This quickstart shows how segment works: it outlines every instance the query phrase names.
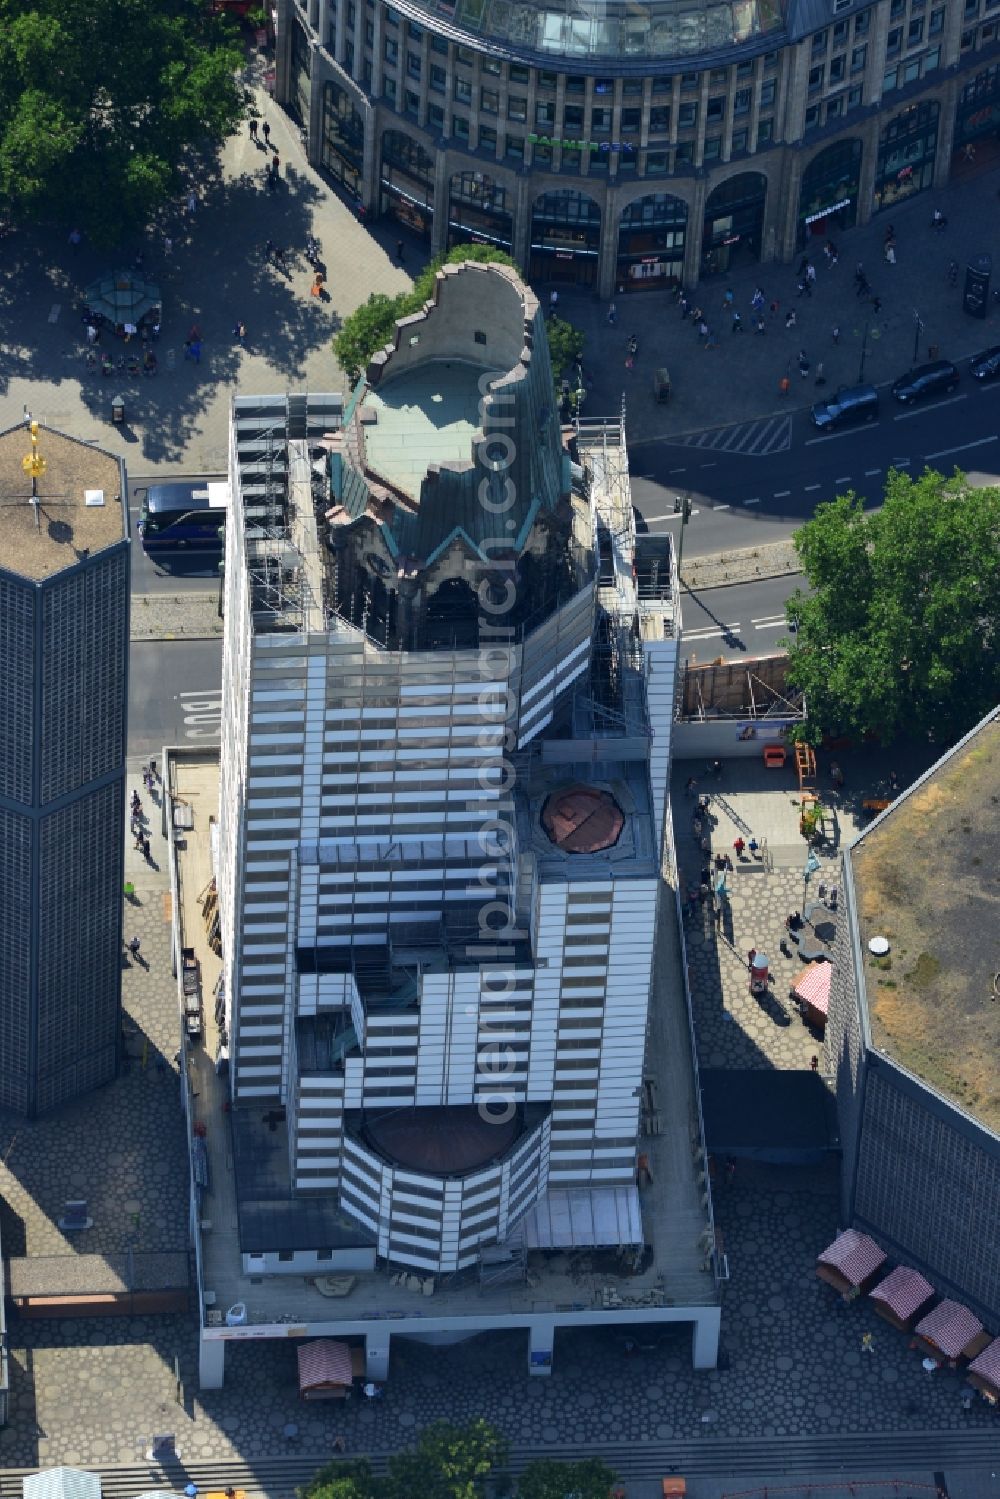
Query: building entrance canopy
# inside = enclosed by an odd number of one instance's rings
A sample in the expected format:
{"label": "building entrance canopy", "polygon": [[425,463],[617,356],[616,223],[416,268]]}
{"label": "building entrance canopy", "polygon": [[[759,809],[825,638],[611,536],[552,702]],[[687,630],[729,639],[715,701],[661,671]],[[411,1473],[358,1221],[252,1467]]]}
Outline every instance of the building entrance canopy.
{"label": "building entrance canopy", "polygon": [[396,8],[407,14],[427,16],[478,36],[495,40],[520,54],[529,53],[572,59],[606,58],[615,61],[685,56],[731,48],[784,27],[783,7],[760,0],[736,0],[694,7],[679,0],[652,0],[640,11],[621,0],[609,0],[590,14],[583,13],[568,0],[543,5],[511,3],[507,0],[409,0]]}

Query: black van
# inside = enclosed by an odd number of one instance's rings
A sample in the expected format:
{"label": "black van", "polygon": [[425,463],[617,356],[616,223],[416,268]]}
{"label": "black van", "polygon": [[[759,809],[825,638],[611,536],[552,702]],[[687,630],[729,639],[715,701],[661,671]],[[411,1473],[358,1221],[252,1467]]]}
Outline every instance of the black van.
{"label": "black van", "polygon": [[872,385],[857,385],[839,389],[835,395],[814,405],[811,413],[813,424],[823,432],[839,427],[874,420],[878,417],[879,405],[878,393]]}

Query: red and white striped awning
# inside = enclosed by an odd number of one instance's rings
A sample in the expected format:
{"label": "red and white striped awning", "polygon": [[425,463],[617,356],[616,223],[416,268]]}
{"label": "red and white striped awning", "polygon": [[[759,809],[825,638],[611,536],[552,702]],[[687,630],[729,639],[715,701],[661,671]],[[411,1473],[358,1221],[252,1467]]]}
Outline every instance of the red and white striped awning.
{"label": "red and white striped awning", "polygon": [[853,1286],[858,1287],[885,1262],[886,1256],[876,1243],[858,1230],[848,1229],[841,1233],[832,1244],[818,1256],[818,1263],[834,1269]]}
{"label": "red and white striped awning", "polygon": [[956,1358],[983,1330],[981,1323],[969,1309],[960,1303],[946,1299],[941,1302],[916,1325],[915,1333],[934,1344],[947,1358]]}
{"label": "red and white striped awning", "polygon": [[907,1321],[928,1300],[935,1294],[934,1288],[921,1274],[911,1267],[898,1266],[870,1292],[871,1299],[886,1305],[900,1320]]}
{"label": "red and white striped awning", "polygon": [[818,961],[807,968],[797,978],[793,986],[793,993],[802,1002],[824,1016],[828,1015],[833,964],[825,961]]}
{"label": "red and white striped awning", "polygon": [[298,1351],[299,1393],[314,1389],[335,1386],[351,1387],[353,1376],[350,1349],[346,1343],[328,1339],[322,1339],[299,1345]]}
{"label": "red and white striped awning", "polygon": [[978,1375],[996,1387],[1000,1389],[1000,1338],[996,1338],[969,1364],[969,1372]]}

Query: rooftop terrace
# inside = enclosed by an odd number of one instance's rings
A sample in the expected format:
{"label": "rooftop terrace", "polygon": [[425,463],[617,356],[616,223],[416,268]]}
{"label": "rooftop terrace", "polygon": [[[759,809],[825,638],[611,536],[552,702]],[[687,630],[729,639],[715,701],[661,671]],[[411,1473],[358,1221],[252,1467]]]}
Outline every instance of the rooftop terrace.
{"label": "rooftop terrace", "polygon": [[35,483],[36,504],[32,504],[32,481],[22,464],[32,451],[31,433],[23,423],[0,434],[0,566],[37,582],[77,563],[88,553],[102,550],[121,540],[126,533],[122,505],[122,471],[118,459],[99,449],[39,425],[38,452],[46,467]]}
{"label": "rooftop terrace", "polygon": [[[1000,710],[989,717],[894,804],[850,850],[873,1045],[994,1131],[1000,1131],[1000,1083],[995,1062],[1000,1050],[1000,1006],[997,995],[1000,886],[995,855],[1000,839]],[[869,953],[868,942],[881,935],[891,943],[889,956],[879,959]]]}

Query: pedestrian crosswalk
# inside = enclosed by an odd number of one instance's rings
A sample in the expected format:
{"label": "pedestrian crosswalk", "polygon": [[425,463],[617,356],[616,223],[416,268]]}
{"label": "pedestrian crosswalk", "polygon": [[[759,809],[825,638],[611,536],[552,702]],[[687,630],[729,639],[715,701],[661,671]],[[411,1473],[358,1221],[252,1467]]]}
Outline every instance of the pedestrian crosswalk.
{"label": "pedestrian crosswalk", "polygon": [[669,438],[671,445],[752,456],[762,456],[787,450],[791,447],[792,418],[790,414],[774,416]]}

